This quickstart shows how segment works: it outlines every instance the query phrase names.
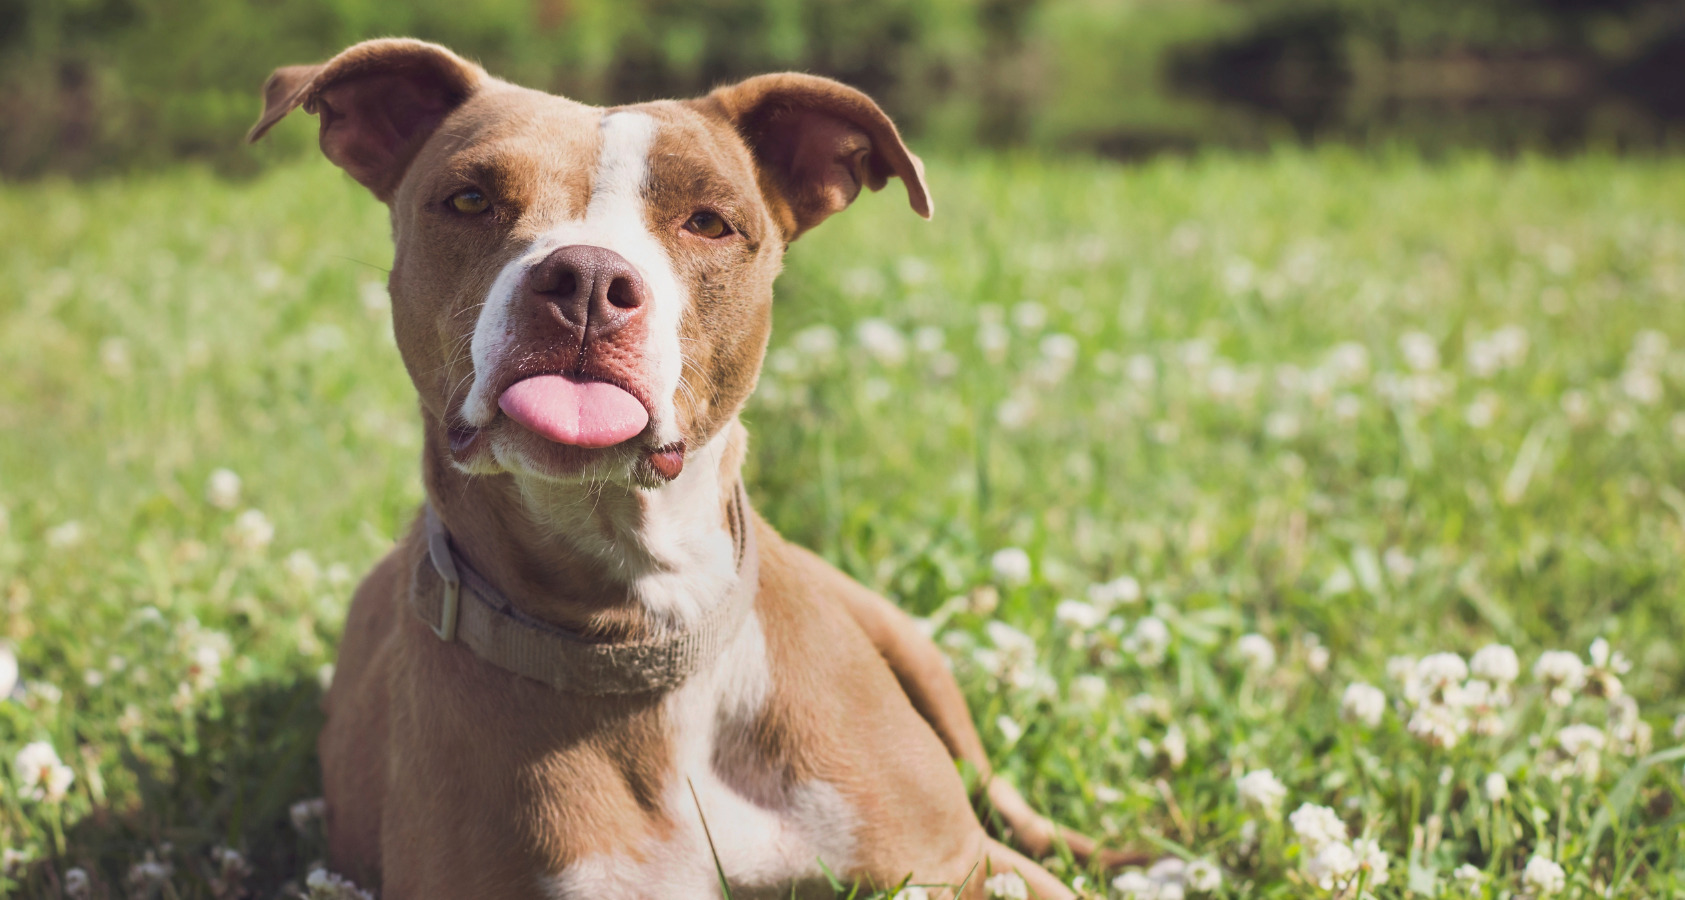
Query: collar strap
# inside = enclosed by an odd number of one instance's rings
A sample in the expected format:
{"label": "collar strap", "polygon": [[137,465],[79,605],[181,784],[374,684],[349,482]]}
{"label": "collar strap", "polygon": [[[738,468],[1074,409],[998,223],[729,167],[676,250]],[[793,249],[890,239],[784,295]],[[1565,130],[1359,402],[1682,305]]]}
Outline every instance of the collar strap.
{"label": "collar strap", "polygon": [[727,510],[737,563],[737,580],[729,594],[692,627],[633,642],[597,642],[522,613],[452,550],[449,534],[430,502],[425,509],[428,554],[418,561],[410,592],[411,610],[445,642],[459,641],[488,663],[569,693],[595,695],[648,693],[676,687],[702,666],[719,657],[749,615],[758,587],[758,563],[753,529],[743,488],[740,483]]}

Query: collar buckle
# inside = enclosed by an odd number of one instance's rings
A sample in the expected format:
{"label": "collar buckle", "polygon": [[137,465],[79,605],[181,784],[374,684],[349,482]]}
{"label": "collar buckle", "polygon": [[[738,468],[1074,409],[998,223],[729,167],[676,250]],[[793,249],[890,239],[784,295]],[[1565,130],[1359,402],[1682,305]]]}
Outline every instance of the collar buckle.
{"label": "collar buckle", "polygon": [[448,541],[448,535],[432,506],[428,504],[426,512],[428,529],[428,551],[431,562],[442,583],[442,608],[439,623],[427,623],[441,640],[448,643],[455,641],[460,609],[461,581]]}

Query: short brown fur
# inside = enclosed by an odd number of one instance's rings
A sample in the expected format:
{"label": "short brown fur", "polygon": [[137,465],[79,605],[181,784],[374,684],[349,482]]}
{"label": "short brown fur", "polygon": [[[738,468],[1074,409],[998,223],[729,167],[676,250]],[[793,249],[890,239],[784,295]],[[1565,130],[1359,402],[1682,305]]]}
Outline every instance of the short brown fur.
{"label": "short brown fur", "polygon": [[[271,77],[254,141],[293,108],[331,109],[335,96],[355,98],[323,123],[323,149],[390,206],[397,249],[390,282],[396,339],[417,392],[424,426],[423,474],[430,502],[448,527],[458,553],[528,615],[595,637],[624,640],[654,630],[623,579],[554,526],[567,513],[599,539],[629,546],[655,510],[636,442],[589,457],[596,491],[517,479],[451,446],[472,367],[463,349],[494,277],[548,222],[578,217],[589,202],[601,111],[493,79],[444,49],[414,41],[372,41],[319,66],[288,67]],[[673,785],[671,724],[659,696],[588,696],[522,679],[433,634],[409,609],[407,598],[426,551],[419,524],[365,579],[352,602],[321,742],[332,866],[392,897],[545,897],[540,881],[594,855],[632,853],[641,842],[673,833],[676,813],[661,801]],[[749,725],[723,733],[713,753],[750,763],[758,778],[737,788],[760,802],[815,780],[835,787],[858,820],[850,877],[886,887],[911,874],[919,882],[967,883],[966,897],[980,897],[984,871],[1015,868],[1042,898],[1072,895],[1041,867],[985,836],[952,760],[961,758],[980,772],[1013,838],[1038,857],[1062,840],[1085,858],[1093,842],[1051,826],[991,771],[961,695],[938,652],[904,614],[807,551],[787,544],[751,512],[760,550],[754,616],[765,636],[770,693]],[[921,166],[880,110],[860,92],[810,75],[758,77],[695,101],[637,106],[660,125],[643,197],[649,231],[661,240],[692,301],[680,328],[685,355],[677,424],[692,452],[721,435],[722,528],[746,445],[736,416],[753,388],[771,326],[771,290],[787,243],[891,176],[902,178],[915,211],[932,209]],[[491,218],[459,221],[437,211],[464,184],[492,195]],[[735,230],[730,242],[698,242],[682,225],[698,206],[723,214]],[[794,886],[750,886],[737,895],[830,896],[823,882],[811,876]],[[388,94],[409,111],[397,117],[379,107]],[[366,132],[394,123],[397,130],[369,144]]]}

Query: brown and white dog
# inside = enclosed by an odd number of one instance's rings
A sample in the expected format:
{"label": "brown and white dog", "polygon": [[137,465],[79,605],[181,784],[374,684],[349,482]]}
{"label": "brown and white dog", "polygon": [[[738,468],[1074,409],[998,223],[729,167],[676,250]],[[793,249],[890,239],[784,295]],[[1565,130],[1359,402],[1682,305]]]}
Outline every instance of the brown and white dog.
{"label": "brown and white dog", "polygon": [[254,141],[298,105],[319,116],[321,150],[389,206],[397,252],[389,280],[396,340],[420,398],[427,513],[358,588],[350,611],[320,740],[332,867],[393,897],[718,897],[722,877],[737,897],[831,896],[825,871],[882,889],[910,881],[976,897],[989,872],[1018,871],[1037,897],[1073,896],[1043,868],[984,833],[954,760],[974,767],[1006,835],[1033,858],[1067,845],[1081,860],[1096,852],[1091,840],[1051,825],[991,770],[964,702],[939,652],[896,607],[775,534],[742,501],[739,470],[747,438],[736,417],[755,385],[771,326],[772,286],[787,243],[895,175],[920,215],[932,212],[921,164],[869,97],[828,79],[791,73],[758,77],[693,100],[601,109],[501,81],[438,45],[394,38],[357,44],[325,64],[281,68],[269,79]]}

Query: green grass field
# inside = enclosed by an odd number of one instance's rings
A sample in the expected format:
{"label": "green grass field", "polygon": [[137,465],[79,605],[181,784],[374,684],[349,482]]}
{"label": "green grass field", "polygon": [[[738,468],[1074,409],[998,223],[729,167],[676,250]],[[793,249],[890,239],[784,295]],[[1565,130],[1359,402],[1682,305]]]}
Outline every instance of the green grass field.
{"label": "green grass field", "polygon": [[[1676,722],[1685,702],[1685,162],[1373,159],[1332,152],[1119,167],[1004,159],[929,163],[939,215],[923,224],[893,188],[829,222],[790,250],[766,372],[749,410],[751,495],[771,523],[922,616],[950,653],[994,758],[1039,804],[1075,826],[1219,867],[1223,897],[1671,897],[1685,892],[1685,756]],[[324,846],[301,801],[316,796],[317,704],[354,580],[387,548],[421,501],[413,396],[391,340],[382,279],[390,254],[384,208],[316,158],[237,185],[189,170],[106,183],[0,186],[0,602],[21,678],[0,713],[0,829],[7,883],[21,896],[270,897],[302,887]],[[1210,871],[1102,876],[1052,861],[1055,871],[1118,897],[1201,896]]]}

